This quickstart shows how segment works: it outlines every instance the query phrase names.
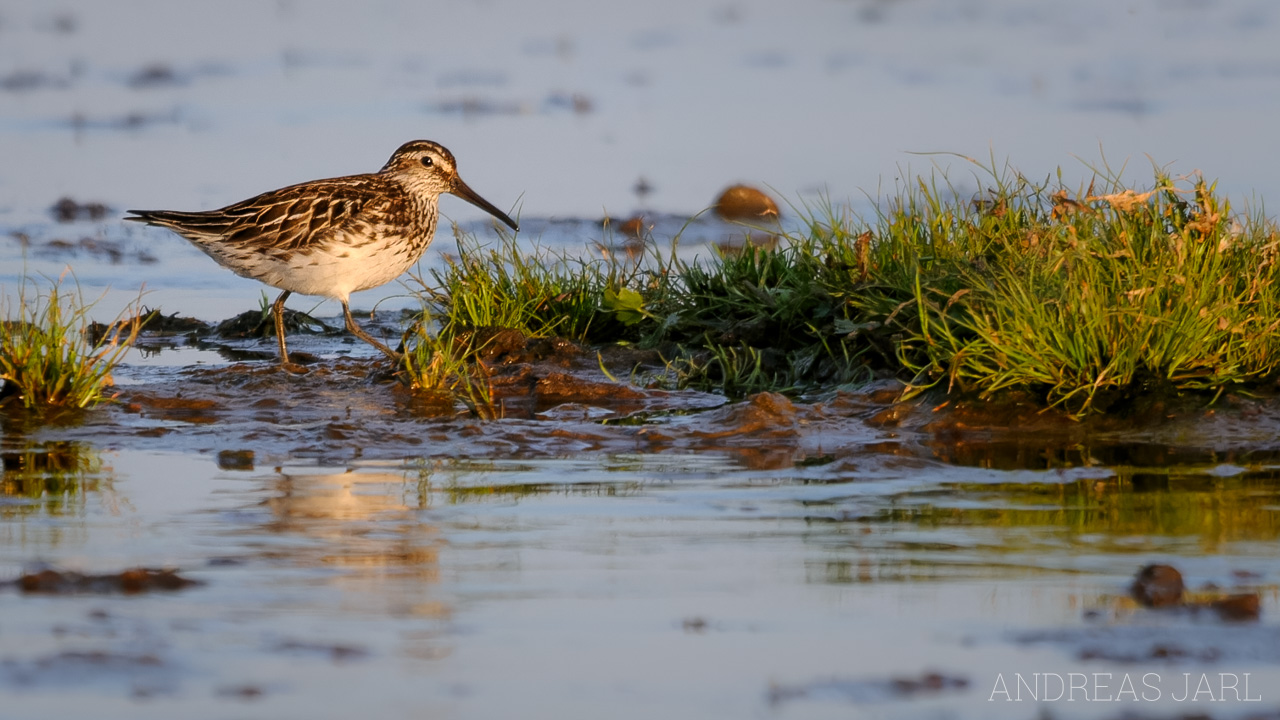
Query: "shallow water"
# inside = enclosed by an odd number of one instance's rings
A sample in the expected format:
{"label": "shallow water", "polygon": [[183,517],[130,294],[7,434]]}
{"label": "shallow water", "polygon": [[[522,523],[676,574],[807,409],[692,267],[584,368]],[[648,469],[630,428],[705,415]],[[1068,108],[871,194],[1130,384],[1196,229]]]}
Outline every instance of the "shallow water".
{"label": "shallow water", "polygon": [[[871,395],[848,393],[798,405],[770,395],[729,406],[710,396],[649,391],[642,401],[552,406],[533,416],[492,422],[420,415],[394,385],[367,380],[360,363],[340,362],[300,379],[250,368],[132,368],[120,402],[67,425],[5,432],[5,501],[0,507],[0,564],[11,575],[35,562],[86,573],[169,566],[204,585],[167,592],[36,595],[0,589],[0,684],[11,717],[61,717],[92,705],[97,716],[338,717],[373,709],[382,717],[643,716],[670,713],[717,717],[1027,717],[1027,705],[991,696],[1019,674],[1111,673],[1160,688],[1123,706],[1158,717],[1208,705],[1179,703],[1187,673],[1240,678],[1262,702],[1209,704],[1215,718],[1272,708],[1280,674],[1276,541],[1280,528],[1275,441],[1243,451],[1230,446],[1231,427],[1275,422],[1269,405],[1252,405],[1227,415],[1187,409],[1161,429],[1178,443],[1062,428],[1033,440],[1010,431],[921,429],[928,407],[907,406],[897,427],[869,421],[885,404]],[[1260,592],[1261,620],[1228,623],[1211,614],[1140,609],[1128,598],[1128,583],[1139,565],[1175,563],[1200,595]],[[1114,717],[1112,704],[1043,703],[1057,717]]]}
{"label": "shallow water", "polygon": [[[1245,397],[1148,409],[1147,417],[1082,425],[1023,410],[895,405],[883,386],[791,401],[766,395],[731,406],[715,395],[647,391],[577,400],[531,393],[511,400],[504,419],[487,423],[422,403],[377,376],[372,349],[341,336],[298,336],[293,346],[322,358],[308,377],[271,372],[272,341],[187,342],[181,335],[134,350],[116,376],[119,403],[34,425],[7,417],[0,440],[0,582],[42,566],[97,575],[165,566],[203,584],[171,591],[34,594],[0,585],[0,716],[9,717],[765,717],[1273,717],[1280,714],[1279,403]],[[145,305],[210,321],[258,307],[259,285],[233,277],[177,237],[118,222],[124,207],[211,208],[293,181],[375,169],[402,140],[430,136],[453,148],[469,183],[501,208],[519,207],[525,238],[568,252],[618,251],[599,219],[644,211],[660,243],[683,231],[682,253],[705,256],[737,229],[706,217],[685,223],[734,180],[769,186],[783,202],[849,201],[862,212],[907,169],[951,164],[961,193],[977,188],[962,160],[908,152],[944,150],[1011,161],[1034,178],[1105,155],[1147,181],[1145,152],[1177,174],[1200,168],[1239,201],[1278,194],[1266,157],[1276,156],[1276,9],[1268,2],[912,2],[539,4],[137,3],[5,3],[0,12],[0,284],[11,299],[20,274],[58,276],[68,265],[104,320],[146,291]],[[1230,623],[1209,612],[1143,610],[1127,594],[1136,570],[1154,561],[1177,565],[1197,599],[1258,592],[1260,619]],[[1019,679],[1088,676],[1089,699],[1007,702]],[[105,217],[58,223],[48,210],[62,196],[108,206]],[[605,383],[593,357],[532,370]],[[413,306],[395,285],[356,297],[362,307]],[[445,198],[443,210],[483,237],[491,230],[468,205]],[[455,247],[444,230],[421,269],[426,272]],[[331,316],[338,308],[298,298],[290,306]]]}

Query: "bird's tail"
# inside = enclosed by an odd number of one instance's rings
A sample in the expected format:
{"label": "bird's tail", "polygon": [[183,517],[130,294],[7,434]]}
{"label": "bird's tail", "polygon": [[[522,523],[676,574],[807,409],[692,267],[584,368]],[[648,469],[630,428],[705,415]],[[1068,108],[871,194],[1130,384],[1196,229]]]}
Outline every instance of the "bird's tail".
{"label": "bird's tail", "polygon": [[164,227],[171,227],[187,224],[197,219],[198,214],[185,212],[173,211],[129,210],[123,220],[139,222]]}

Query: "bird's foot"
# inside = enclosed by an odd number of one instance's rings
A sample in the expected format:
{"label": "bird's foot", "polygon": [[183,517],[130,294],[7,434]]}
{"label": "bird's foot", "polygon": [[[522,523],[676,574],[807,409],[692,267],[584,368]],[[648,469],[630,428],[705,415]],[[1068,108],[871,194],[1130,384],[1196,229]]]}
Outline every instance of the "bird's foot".
{"label": "bird's foot", "polygon": [[281,369],[288,373],[296,375],[303,375],[309,373],[309,369],[306,367],[297,363],[289,361],[285,361],[280,364]]}

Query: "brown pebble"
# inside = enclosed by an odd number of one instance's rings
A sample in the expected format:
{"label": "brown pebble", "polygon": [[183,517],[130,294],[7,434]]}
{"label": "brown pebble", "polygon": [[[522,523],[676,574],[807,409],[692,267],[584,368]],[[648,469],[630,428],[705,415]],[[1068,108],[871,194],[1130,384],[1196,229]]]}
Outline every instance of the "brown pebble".
{"label": "brown pebble", "polygon": [[141,592],[146,586],[149,580],[147,571],[140,568],[122,571],[119,576],[120,587],[123,592],[131,594]]}
{"label": "brown pebble", "polygon": [[176,570],[168,569],[160,570],[145,568],[132,568],[121,572],[96,575],[87,575],[75,572],[48,569],[22,574],[14,584],[24,593],[43,594],[107,593],[121,592],[131,594],[155,590],[176,590],[202,583],[179,576]]}
{"label": "brown pebble", "polygon": [[1131,587],[1131,593],[1135,600],[1146,607],[1164,607],[1181,604],[1184,590],[1183,578],[1178,570],[1169,565],[1153,564],[1142,568],[1137,575]]}
{"label": "brown pebble", "polygon": [[1255,593],[1247,593],[1232,595],[1210,603],[1210,607],[1218,614],[1221,619],[1234,622],[1256,620],[1260,617],[1260,596]]}
{"label": "brown pebble", "polygon": [[624,235],[631,238],[642,238],[647,228],[645,216],[637,215],[620,223],[618,227],[620,232]]}
{"label": "brown pebble", "polygon": [[721,218],[730,221],[776,221],[779,216],[778,206],[770,196],[755,188],[740,184],[731,186],[722,192],[715,202],[714,209]]}
{"label": "brown pebble", "polygon": [[33,573],[27,573],[20,576],[18,584],[22,591],[28,593],[56,592],[62,587],[64,580],[62,574],[52,569],[46,569]]}

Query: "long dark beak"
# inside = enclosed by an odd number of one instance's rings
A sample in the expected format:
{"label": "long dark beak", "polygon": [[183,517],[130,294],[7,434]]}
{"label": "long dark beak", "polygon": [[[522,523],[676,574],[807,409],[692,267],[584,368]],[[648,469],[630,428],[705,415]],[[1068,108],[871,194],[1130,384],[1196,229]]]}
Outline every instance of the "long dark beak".
{"label": "long dark beak", "polygon": [[467,201],[491,214],[515,231],[519,230],[518,224],[507,215],[470,188],[460,177],[454,176],[451,193]]}

